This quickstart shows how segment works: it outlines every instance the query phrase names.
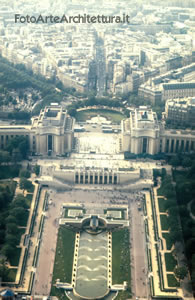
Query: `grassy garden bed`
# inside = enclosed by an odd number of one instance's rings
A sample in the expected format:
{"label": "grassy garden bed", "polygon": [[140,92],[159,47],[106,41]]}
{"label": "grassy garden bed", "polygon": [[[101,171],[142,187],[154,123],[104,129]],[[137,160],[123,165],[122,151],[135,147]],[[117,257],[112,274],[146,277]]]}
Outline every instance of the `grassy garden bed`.
{"label": "grassy garden bed", "polygon": [[165,206],[165,202],[166,200],[164,198],[158,197],[158,201],[159,211],[163,213],[164,212],[166,212]]}
{"label": "grassy garden bed", "polygon": [[34,191],[35,186],[33,184],[31,187],[27,189],[28,193],[33,193]]}
{"label": "grassy garden bed", "polygon": [[165,231],[169,229],[169,227],[168,216],[166,215],[160,215],[161,228],[162,232],[164,229]]}
{"label": "grassy garden bed", "polygon": [[75,233],[71,231],[66,228],[61,226],[59,229],[58,236],[56,252],[52,281],[51,296],[55,296],[59,298],[60,299],[69,299],[64,295],[64,290],[60,289],[57,289],[54,285],[56,281],[56,279],[60,279],[60,281],[64,282],[71,283],[72,273],[73,257],[74,253]]}
{"label": "grassy garden bed", "polygon": [[163,238],[165,238],[166,242],[166,248],[167,250],[171,250],[171,249],[173,245],[173,243],[170,238],[170,234],[168,233],[162,233]]}
{"label": "grassy garden bed", "polygon": [[171,272],[173,271],[177,264],[177,260],[173,257],[172,253],[166,253],[164,254],[165,256],[165,261],[166,267],[166,271]]}
{"label": "grassy garden bed", "polygon": [[130,281],[130,260],[129,239],[129,233],[128,229],[123,229],[112,233],[112,283],[115,284],[122,284],[124,280],[128,282],[128,291],[126,291],[124,298],[116,298],[119,299],[126,299],[131,296]]}
{"label": "grassy garden bed", "polygon": [[13,266],[18,266],[21,253],[21,248],[17,247],[16,247],[13,254],[9,259],[10,265]]}
{"label": "grassy garden bed", "polygon": [[8,274],[8,282],[15,282],[17,272],[17,268],[10,268]]}
{"label": "grassy garden bed", "polygon": [[168,286],[171,287],[179,287],[179,283],[173,274],[167,274]]}
{"label": "grassy garden bed", "polygon": [[26,203],[28,206],[30,208],[33,196],[33,194],[27,194],[25,198],[26,198]]}

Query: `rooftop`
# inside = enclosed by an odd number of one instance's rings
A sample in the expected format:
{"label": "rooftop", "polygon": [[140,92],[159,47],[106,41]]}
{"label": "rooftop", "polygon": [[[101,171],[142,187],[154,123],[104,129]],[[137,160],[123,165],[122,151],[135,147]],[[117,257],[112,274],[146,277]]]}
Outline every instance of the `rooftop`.
{"label": "rooftop", "polygon": [[150,109],[145,106],[141,106],[132,112],[131,112],[130,116],[132,124],[132,128],[142,129],[143,128],[157,128],[158,124],[157,116],[155,112],[152,111],[152,109]]}

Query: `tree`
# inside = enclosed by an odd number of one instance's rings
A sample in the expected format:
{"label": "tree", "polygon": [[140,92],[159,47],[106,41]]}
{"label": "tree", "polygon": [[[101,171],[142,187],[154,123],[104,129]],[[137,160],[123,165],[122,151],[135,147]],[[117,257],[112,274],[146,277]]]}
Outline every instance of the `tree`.
{"label": "tree", "polygon": [[192,162],[193,161],[189,158],[188,157],[184,158],[182,162],[182,166],[185,168],[189,168],[191,166]]}
{"label": "tree", "polygon": [[30,172],[29,171],[25,169],[21,169],[19,175],[20,179],[21,177],[28,178],[30,177]]}
{"label": "tree", "polygon": [[21,189],[30,190],[32,187],[33,186],[31,181],[27,180],[27,179],[22,177],[21,179],[20,177],[20,187]]}
{"label": "tree", "polygon": [[10,156],[8,151],[0,151],[0,164],[4,163],[8,163],[10,160]]}
{"label": "tree", "polygon": [[20,207],[27,209],[28,207],[27,202],[26,204],[26,199],[22,194],[18,194],[15,199],[16,200],[12,201],[11,206],[11,208],[15,208]]}
{"label": "tree", "polygon": [[175,227],[176,228],[171,228],[170,233],[170,237],[171,241],[175,244],[176,242],[180,242],[182,239],[182,234],[180,230],[179,230]]}
{"label": "tree", "polygon": [[14,163],[16,163],[22,160],[22,156],[19,149],[18,148],[14,148],[12,152],[12,159]]}
{"label": "tree", "polygon": [[188,273],[188,269],[184,266],[180,267],[175,267],[174,272],[175,276],[179,279],[179,281],[183,280],[187,275]]}
{"label": "tree", "polygon": [[0,276],[2,279],[2,281],[7,281],[8,277],[9,270],[6,264],[6,260],[5,259],[1,259],[0,262]]}
{"label": "tree", "polygon": [[8,244],[4,244],[4,245],[1,250],[1,253],[7,257],[10,258],[12,256],[13,256],[15,249],[14,247]]}
{"label": "tree", "polygon": [[33,170],[37,177],[39,175],[40,171],[40,166],[36,164],[37,165],[35,165]]}
{"label": "tree", "polygon": [[180,164],[180,161],[178,157],[176,157],[178,156],[174,157],[170,160],[170,164],[176,169]]}
{"label": "tree", "polygon": [[12,209],[11,212],[12,215],[15,216],[18,221],[23,218],[23,217],[25,210],[23,207],[16,207]]}
{"label": "tree", "polygon": [[7,223],[6,226],[6,230],[7,234],[18,234],[18,230],[17,225],[16,223]]}
{"label": "tree", "polygon": [[5,235],[5,230],[1,229],[0,230],[0,244],[3,244],[4,243]]}
{"label": "tree", "polygon": [[[29,146],[28,137],[20,136],[16,137],[15,137],[9,140],[7,144],[6,149],[10,154],[11,155],[15,158],[16,161],[23,158],[24,159],[26,158],[29,148]],[[19,156],[20,154],[20,158]]]}
{"label": "tree", "polygon": [[5,238],[7,244],[13,247],[15,247],[18,243],[19,241],[17,235],[11,234],[7,234]]}
{"label": "tree", "polygon": [[6,219],[6,223],[17,223],[17,221],[15,217],[11,215],[9,215]]}

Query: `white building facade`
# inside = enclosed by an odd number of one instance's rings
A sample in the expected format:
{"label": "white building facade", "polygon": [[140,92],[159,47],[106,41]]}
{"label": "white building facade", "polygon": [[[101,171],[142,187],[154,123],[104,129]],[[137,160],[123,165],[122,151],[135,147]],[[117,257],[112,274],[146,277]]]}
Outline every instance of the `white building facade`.
{"label": "white building facade", "polygon": [[147,154],[154,155],[160,153],[176,153],[180,152],[189,153],[195,151],[195,131],[191,130],[166,130],[162,124],[158,122],[157,116],[155,112],[148,108],[144,106],[137,108],[130,112],[130,118],[122,121],[122,150],[135,154]]}
{"label": "white building facade", "polygon": [[29,147],[30,153],[34,154],[43,155],[62,155],[71,152],[72,148],[74,134],[73,133],[73,129],[74,121],[69,115],[68,117],[67,111],[62,109],[62,107],[56,104],[46,107],[41,111],[39,117],[32,117],[32,125],[24,126],[12,126],[12,125],[0,127],[0,149],[4,150],[10,139],[20,136],[26,136],[29,140]]}

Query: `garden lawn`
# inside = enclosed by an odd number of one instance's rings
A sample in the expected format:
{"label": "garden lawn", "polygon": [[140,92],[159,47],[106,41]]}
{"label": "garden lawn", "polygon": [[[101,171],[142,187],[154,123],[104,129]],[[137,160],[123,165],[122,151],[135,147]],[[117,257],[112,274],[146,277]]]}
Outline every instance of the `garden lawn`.
{"label": "garden lawn", "polygon": [[33,196],[33,194],[27,194],[25,198],[26,202],[26,203],[28,206],[30,208]]}
{"label": "garden lawn", "polygon": [[167,250],[171,250],[171,249],[173,245],[173,243],[170,238],[170,234],[168,233],[162,233],[163,238],[165,238],[166,242],[166,246]]}
{"label": "garden lawn", "polygon": [[9,260],[11,266],[18,266],[21,253],[21,248],[17,247],[16,247],[13,254]]}
{"label": "garden lawn", "polygon": [[178,287],[179,285],[179,283],[173,274],[167,274],[168,286],[171,287]]}
{"label": "garden lawn", "polygon": [[117,231],[112,233],[112,283],[115,284],[121,284],[125,281],[129,282],[128,283],[128,289],[127,293],[124,293],[124,298],[116,298],[119,299],[126,299],[131,296],[130,281],[130,259],[129,238],[129,232],[127,229],[123,229],[119,231]]}
{"label": "garden lawn", "polygon": [[161,228],[162,232],[164,230],[168,230],[169,228],[168,218],[167,215],[160,215]]}
{"label": "garden lawn", "polygon": [[82,122],[86,122],[84,121],[91,119],[89,118],[95,117],[98,115],[99,115],[106,118],[114,123],[120,123],[121,120],[125,118],[126,118],[126,116],[120,112],[116,111],[114,111],[107,109],[88,109],[90,110],[80,111],[76,112],[76,113],[75,117],[77,121]]}
{"label": "garden lawn", "polygon": [[17,269],[10,268],[9,270],[8,277],[8,282],[15,282],[16,275],[17,273]]}
{"label": "garden lawn", "polygon": [[166,253],[164,254],[165,256],[165,261],[166,267],[166,271],[170,272],[174,271],[175,266],[176,268],[177,263],[176,259],[173,257],[172,253]]}
{"label": "garden lawn", "polygon": [[158,197],[158,201],[159,209],[160,212],[166,212],[165,206],[165,202],[166,200],[164,198]]}
{"label": "garden lawn", "polygon": [[60,299],[68,299],[65,295],[63,290],[58,289],[54,287],[54,285],[56,281],[56,279],[60,279],[60,281],[64,282],[71,283],[72,274],[72,270],[74,251],[75,236],[75,232],[71,231],[66,228],[61,226],[59,229],[58,236],[56,251],[55,261],[54,266],[52,282],[51,294],[52,296],[56,296]]}

